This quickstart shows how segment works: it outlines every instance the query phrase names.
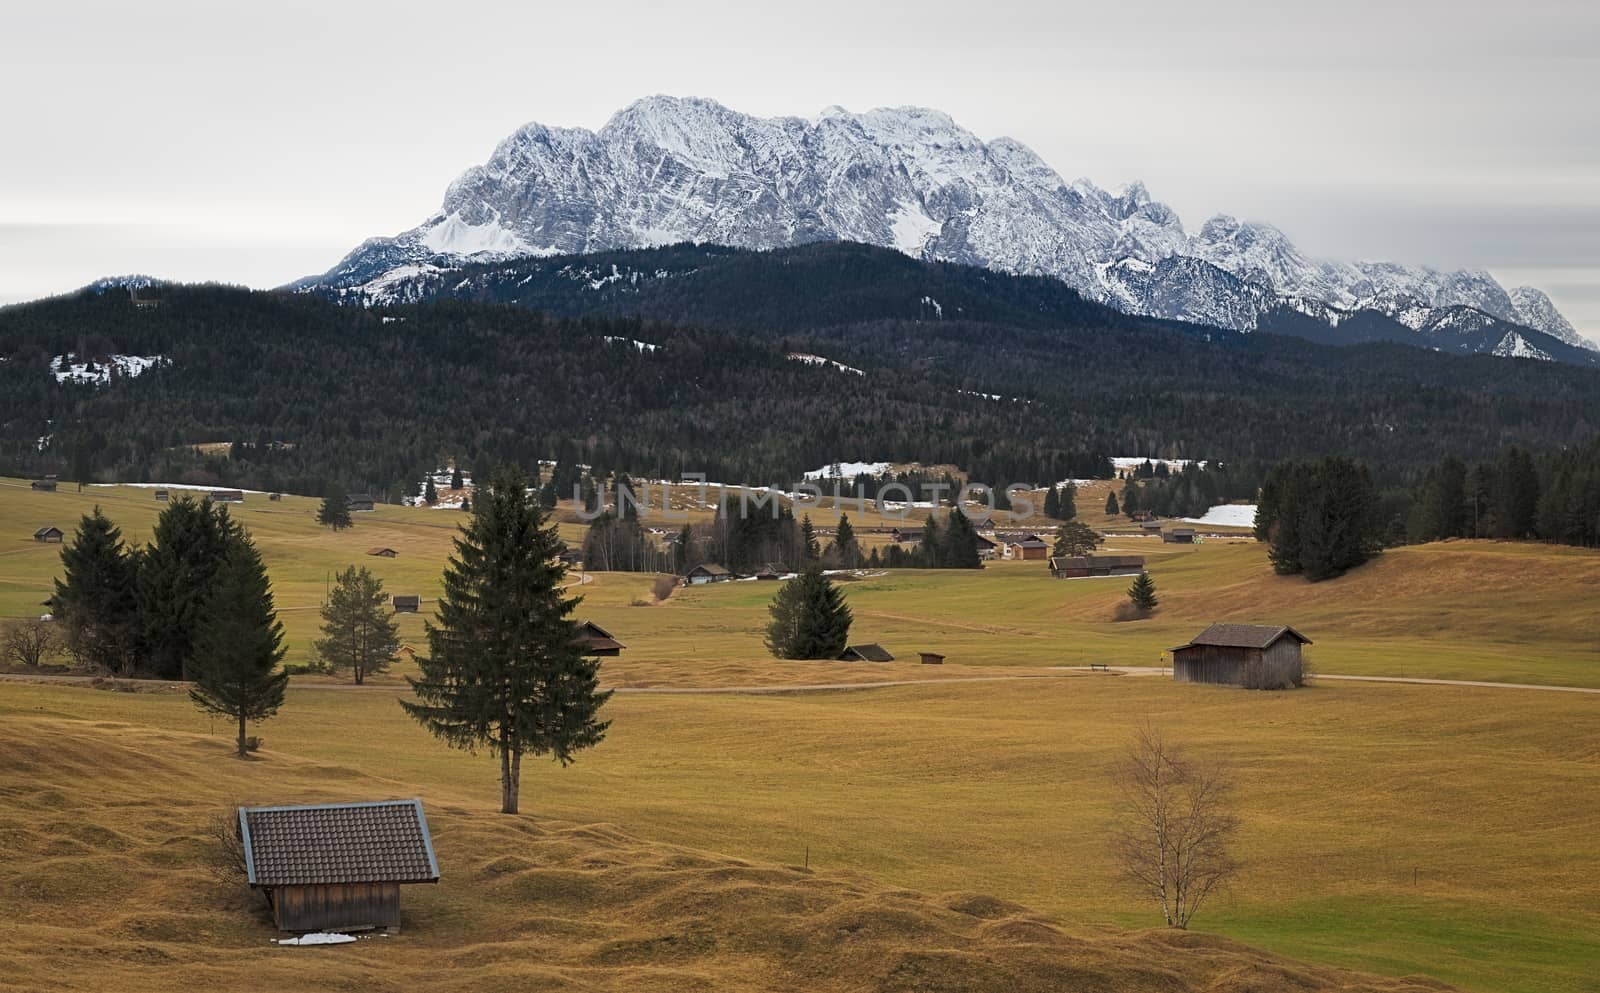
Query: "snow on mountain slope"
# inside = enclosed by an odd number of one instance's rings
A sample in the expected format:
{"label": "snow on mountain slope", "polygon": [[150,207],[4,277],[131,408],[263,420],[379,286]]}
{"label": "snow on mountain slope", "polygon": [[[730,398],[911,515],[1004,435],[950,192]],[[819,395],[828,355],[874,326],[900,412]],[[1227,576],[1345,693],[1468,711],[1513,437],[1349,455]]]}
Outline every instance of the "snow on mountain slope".
{"label": "snow on mountain slope", "polygon": [[833,106],[814,119],[751,117],[709,100],[657,96],[635,101],[597,131],[528,124],[505,139],[483,165],[470,168],[448,188],[440,210],[418,227],[392,238],[369,239],[324,275],[295,284],[374,304],[417,298],[417,280],[399,276],[530,255],[571,254],[695,241],[759,250],[823,240],[847,240],[892,247],[914,256],[1059,278],[1089,298],[1135,312],[1251,331],[1260,315],[1294,297],[1343,311],[1371,309],[1425,323],[1432,308],[1465,306],[1551,334],[1569,344],[1600,348],[1576,333],[1544,295],[1527,287],[1508,293],[1483,271],[1447,272],[1383,262],[1348,263],[1307,258],[1275,227],[1218,214],[1189,235],[1176,214],[1136,182],[1113,194],[1082,178],[1069,183],[1027,147],[1007,137],[984,142],[939,111],[905,106],[855,114]]}

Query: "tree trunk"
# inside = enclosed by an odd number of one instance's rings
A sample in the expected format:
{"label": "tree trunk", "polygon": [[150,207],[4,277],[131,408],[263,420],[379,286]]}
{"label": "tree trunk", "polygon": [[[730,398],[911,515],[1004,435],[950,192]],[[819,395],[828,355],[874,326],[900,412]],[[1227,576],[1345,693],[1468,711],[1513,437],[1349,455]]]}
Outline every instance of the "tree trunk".
{"label": "tree trunk", "polygon": [[237,743],[238,757],[242,759],[247,758],[246,739],[246,718],[241,709],[239,717],[239,727]]}
{"label": "tree trunk", "polygon": [[520,754],[515,754],[506,735],[502,733],[500,744],[502,795],[502,814],[518,814],[518,779],[520,768]]}

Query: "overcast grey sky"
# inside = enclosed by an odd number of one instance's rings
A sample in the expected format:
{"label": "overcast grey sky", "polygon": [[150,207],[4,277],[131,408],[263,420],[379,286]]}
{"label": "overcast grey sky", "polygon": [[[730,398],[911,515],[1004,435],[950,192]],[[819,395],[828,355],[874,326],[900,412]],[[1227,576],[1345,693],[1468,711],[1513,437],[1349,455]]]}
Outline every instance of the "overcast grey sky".
{"label": "overcast grey sky", "polygon": [[1512,7],[1460,1],[1285,3],[1155,0],[1140,3],[796,3],[416,4],[381,2],[239,4],[146,2],[14,5],[0,34],[0,301],[30,298],[122,272],[269,286],[325,269],[363,238],[413,227],[437,207],[447,183],[525,121],[597,128],[616,110],[646,93],[709,96],[748,114],[809,116],[834,103],[854,110],[910,104],[940,108],[985,140],[1007,134],[1031,146],[1068,180],[1083,175],[1108,188],[1140,178],[1193,229],[1216,211],[1278,224],[1307,254],[1489,269],[1506,285],[1541,286],[1582,332],[1600,337],[1600,4],[1527,0]]}

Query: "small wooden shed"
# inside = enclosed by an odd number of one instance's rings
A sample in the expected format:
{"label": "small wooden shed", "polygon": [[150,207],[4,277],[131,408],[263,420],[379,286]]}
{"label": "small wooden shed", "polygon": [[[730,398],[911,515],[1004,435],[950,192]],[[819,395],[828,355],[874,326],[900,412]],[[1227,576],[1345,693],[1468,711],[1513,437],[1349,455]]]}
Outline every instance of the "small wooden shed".
{"label": "small wooden shed", "polygon": [[40,479],[31,481],[30,486],[31,490],[53,492],[57,490],[57,482],[53,479]]}
{"label": "small wooden shed", "polygon": [[1162,533],[1163,543],[1176,543],[1193,544],[1195,537],[1195,529],[1190,527],[1175,527]]}
{"label": "small wooden shed", "polygon": [[733,574],[719,564],[707,563],[696,566],[687,573],[687,580],[690,585],[697,585],[732,580]]}
{"label": "small wooden shed", "polygon": [[364,493],[354,493],[348,495],[347,500],[348,509],[352,512],[375,512],[375,500],[372,495]]}
{"label": "small wooden shed", "polygon": [[1302,646],[1312,641],[1290,626],[1219,623],[1210,626],[1186,644],[1172,648],[1174,681],[1240,686],[1253,689],[1286,689],[1301,685],[1303,679]]}
{"label": "small wooden shed", "polygon": [[397,595],[392,596],[392,607],[395,612],[417,613],[420,609],[420,595]]}
{"label": "small wooden shed", "polygon": [[881,662],[890,662],[894,660],[893,655],[876,642],[857,645],[848,646],[838,659],[842,661]]}
{"label": "small wooden shed", "polygon": [[583,646],[586,655],[608,657],[617,657],[626,646],[615,638],[611,633],[591,621],[585,621],[580,623],[576,641]]}
{"label": "small wooden shed", "polygon": [[943,664],[945,659],[945,655],[938,653],[924,651],[919,653],[919,658],[920,664]]}
{"label": "small wooden shed", "polygon": [[400,885],[437,882],[441,876],[420,799],[316,805],[240,808],[238,818],[249,886],[264,891],[279,930],[298,932],[398,929],[400,922]]}
{"label": "small wooden shed", "polygon": [[243,503],[245,498],[243,491],[234,489],[228,490],[213,490],[208,493],[208,498],[215,503]]}
{"label": "small wooden shed", "polygon": [[395,558],[399,554],[396,550],[390,547],[385,546],[370,548],[367,552],[368,556],[373,556],[389,558]]}
{"label": "small wooden shed", "polygon": [[33,537],[36,542],[46,542],[61,543],[64,539],[64,534],[61,529],[52,525],[39,528],[34,532]]}
{"label": "small wooden shed", "polygon": [[1010,546],[1012,558],[1020,560],[1043,560],[1049,558],[1050,545],[1035,536],[1012,542]]}
{"label": "small wooden shed", "polygon": [[154,500],[157,502],[169,502],[170,496],[168,489],[156,489],[154,492]]}
{"label": "small wooden shed", "polygon": [[1049,568],[1053,578],[1080,578],[1122,575],[1136,575],[1145,570],[1145,560],[1143,556],[1121,555],[1090,555],[1070,557],[1052,557],[1049,561]]}

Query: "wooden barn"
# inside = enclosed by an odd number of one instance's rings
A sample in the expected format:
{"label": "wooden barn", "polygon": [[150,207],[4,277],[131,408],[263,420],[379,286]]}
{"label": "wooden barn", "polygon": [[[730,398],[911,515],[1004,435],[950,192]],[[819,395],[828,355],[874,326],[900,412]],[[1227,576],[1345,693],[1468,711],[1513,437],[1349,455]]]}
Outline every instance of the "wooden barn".
{"label": "wooden barn", "polygon": [[420,609],[420,595],[393,595],[392,600],[392,609],[396,612],[417,613]]}
{"label": "wooden barn", "polygon": [[33,537],[36,542],[45,542],[62,543],[64,539],[64,534],[61,529],[52,525],[39,528],[34,532]]}
{"label": "wooden barn", "polygon": [[946,656],[939,653],[923,651],[919,653],[919,658],[920,664],[930,665],[928,664],[938,665],[943,664]]}
{"label": "wooden barn", "polygon": [[57,488],[57,482],[53,479],[39,479],[31,481],[30,488],[37,491],[54,492]]}
{"label": "wooden barn", "polygon": [[395,558],[399,555],[396,550],[390,547],[385,546],[370,548],[367,552],[368,556],[373,556],[389,558]]}
{"label": "wooden barn", "polygon": [[215,503],[243,503],[245,499],[242,490],[231,489],[233,490],[214,490],[207,493],[207,498]]}
{"label": "wooden barn", "polygon": [[1143,556],[1123,555],[1091,555],[1071,557],[1052,557],[1049,561],[1049,567],[1052,577],[1064,579],[1125,575],[1137,575],[1145,570],[1145,560]]}
{"label": "wooden barn", "polygon": [[355,493],[347,495],[347,507],[352,512],[375,512],[375,500],[372,495],[364,493]]}
{"label": "wooden barn", "polygon": [[1194,543],[1196,533],[1194,528],[1186,527],[1176,527],[1162,532],[1163,543],[1177,543],[1190,544]]}
{"label": "wooden barn", "polygon": [[337,804],[240,808],[238,817],[249,885],[264,892],[279,930],[305,932],[398,929],[400,922],[400,885],[437,882],[441,877],[420,799]]}
{"label": "wooden barn", "polygon": [[1139,521],[1139,526],[1142,533],[1151,534],[1161,534],[1163,526],[1162,521],[1150,519]]}
{"label": "wooden barn", "polygon": [[848,646],[838,659],[842,661],[881,662],[891,662],[895,657],[880,645],[875,643]]}
{"label": "wooden barn", "polygon": [[626,646],[615,639],[610,633],[593,622],[585,621],[580,623],[576,640],[584,647],[585,654],[593,656],[616,657]]}
{"label": "wooden barn", "polygon": [[156,489],[154,492],[154,500],[157,502],[169,502],[170,496],[168,489]]}
{"label": "wooden barn", "polygon": [[1046,560],[1049,556],[1050,548],[1049,544],[1034,536],[1010,542],[1011,558],[1019,560]]}
{"label": "wooden barn", "polygon": [[728,581],[733,578],[733,574],[720,565],[709,563],[699,565],[688,571],[686,578],[690,585],[699,585],[716,582]]}
{"label": "wooden barn", "polygon": [[1221,623],[1210,626],[1186,644],[1173,648],[1173,676],[1176,681],[1239,686],[1254,689],[1286,689],[1300,685],[1303,678],[1301,647],[1312,641],[1291,627],[1281,626]]}
{"label": "wooden barn", "polygon": [[999,549],[997,543],[981,534],[976,535],[976,544],[980,560],[993,560],[999,553]]}

